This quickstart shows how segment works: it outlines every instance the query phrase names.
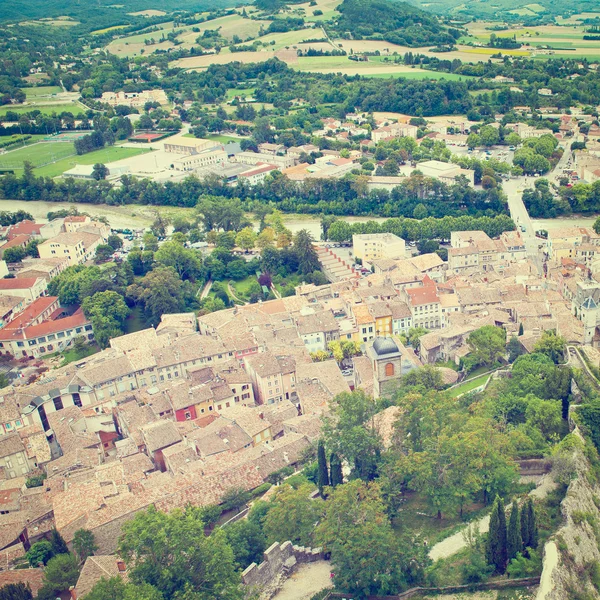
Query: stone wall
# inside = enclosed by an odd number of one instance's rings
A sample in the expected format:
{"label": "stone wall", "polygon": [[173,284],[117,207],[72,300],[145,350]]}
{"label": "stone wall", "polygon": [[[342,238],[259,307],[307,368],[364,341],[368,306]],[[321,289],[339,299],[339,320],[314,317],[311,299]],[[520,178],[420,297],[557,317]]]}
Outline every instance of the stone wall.
{"label": "stone wall", "polygon": [[321,548],[312,549],[293,545],[289,540],[281,544],[274,542],[264,553],[264,560],[258,565],[254,562],[246,568],[242,574],[242,582],[248,588],[249,594],[253,592],[259,592],[261,598],[269,598],[273,596],[287,578],[294,570],[298,564],[313,562],[323,559],[324,555]]}

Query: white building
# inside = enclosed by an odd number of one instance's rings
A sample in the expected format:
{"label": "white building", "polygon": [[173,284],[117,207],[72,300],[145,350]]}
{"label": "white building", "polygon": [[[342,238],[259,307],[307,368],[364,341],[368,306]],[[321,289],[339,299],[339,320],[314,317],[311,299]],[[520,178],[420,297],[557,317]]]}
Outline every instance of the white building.
{"label": "white building", "polygon": [[357,234],[353,235],[353,254],[355,258],[367,262],[379,259],[391,259],[393,260],[405,258],[406,249],[404,240],[393,234],[389,233],[378,233],[374,234]]}

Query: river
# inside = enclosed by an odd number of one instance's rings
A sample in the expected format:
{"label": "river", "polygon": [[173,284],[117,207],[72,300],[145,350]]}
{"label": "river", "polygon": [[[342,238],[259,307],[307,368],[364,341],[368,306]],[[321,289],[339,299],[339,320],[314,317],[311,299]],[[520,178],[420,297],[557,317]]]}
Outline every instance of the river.
{"label": "river", "polygon": [[[171,217],[179,213],[191,217],[193,209],[170,207],[159,207],[144,205],[132,205],[116,206],[61,202],[0,200],[0,211],[11,211],[24,210],[28,212],[39,222],[47,222],[47,213],[61,209],[77,208],[81,212],[87,213],[91,216],[106,217],[112,227],[117,229],[150,227],[154,219],[154,213],[158,211]],[[320,221],[319,216],[290,214],[284,216],[285,225],[294,233],[302,229],[308,230],[315,240],[319,240],[321,233]],[[344,217],[349,223],[364,222],[371,220],[381,222],[387,219],[379,217]]]}

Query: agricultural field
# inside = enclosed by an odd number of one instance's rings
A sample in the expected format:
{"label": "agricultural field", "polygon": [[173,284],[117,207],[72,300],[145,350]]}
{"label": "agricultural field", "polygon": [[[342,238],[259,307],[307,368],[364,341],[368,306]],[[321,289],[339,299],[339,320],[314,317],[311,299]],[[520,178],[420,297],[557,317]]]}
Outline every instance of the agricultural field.
{"label": "agricultural field", "polygon": [[118,25],[98,30],[92,31],[91,34],[94,35],[99,35],[107,33],[113,31],[117,31],[120,29],[126,28],[128,26],[124,24],[125,25]]}
{"label": "agricultural field", "polygon": [[162,16],[166,15],[166,12],[160,10],[148,9],[150,10],[145,10],[131,13],[127,13],[133,16],[142,16],[147,17]]}
{"label": "agricultural field", "polygon": [[[308,2],[303,4],[296,4],[291,7],[294,11],[303,11],[305,17],[305,21],[310,22],[318,22],[330,20],[338,14],[336,8],[341,2],[341,0],[317,0],[317,4],[312,6]],[[315,10],[320,10],[324,13],[321,15],[316,15],[313,14]]]}
{"label": "agricultural field", "polygon": [[41,18],[37,20],[27,21],[21,22],[20,25],[29,26],[33,25],[36,26],[45,26],[66,27],[70,27],[80,25],[80,22],[75,20],[70,17],[66,16],[60,16],[55,18]]}

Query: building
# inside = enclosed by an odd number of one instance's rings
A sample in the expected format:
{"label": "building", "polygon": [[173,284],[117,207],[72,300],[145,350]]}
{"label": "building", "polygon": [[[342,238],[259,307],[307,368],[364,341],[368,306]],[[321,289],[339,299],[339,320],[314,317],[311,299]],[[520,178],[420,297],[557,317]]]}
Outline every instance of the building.
{"label": "building", "polygon": [[296,393],[296,363],[292,356],[277,356],[271,352],[263,352],[248,357],[245,361],[246,369],[253,381],[254,393],[260,404],[272,404],[285,399],[295,401]]}
{"label": "building", "polygon": [[43,297],[30,304],[23,312],[0,330],[0,354],[7,354],[17,357],[37,357],[61,351],[66,347],[77,337],[83,337],[88,341],[93,341],[93,330],[91,324],[79,308],[71,316],[59,307],[58,297]]}
{"label": "building", "polygon": [[212,148],[205,151],[193,153],[173,160],[171,167],[175,170],[180,171],[194,171],[195,169],[208,167],[212,165],[216,165],[227,162],[229,156],[222,146],[219,148]]}
{"label": "building", "polygon": [[94,258],[96,249],[104,240],[100,232],[96,233],[84,231],[80,230],[72,233],[62,233],[42,243],[38,247],[39,255],[41,259],[54,258],[67,258],[69,262],[69,266],[82,264]]}
{"label": "building", "polygon": [[164,141],[164,151],[168,153],[173,153],[185,155],[193,155],[200,154],[221,145],[213,141],[202,139],[185,137],[182,135],[175,135]]}
{"label": "building", "polygon": [[410,288],[403,290],[403,293],[411,310],[413,327],[422,327],[426,329],[440,328],[442,325],[442,315],[440,299],[438,295],[435,283],[427,276],[424,277],[422,287]]}
{"label": "building", "polygon": [[406,250],[405,241],[394,234],[388,233],[377,233],[375,234],[355,234],[352,236],[353,248],[353,254],[355,258],[370,263],[374,260],[383,259],[401,259],[405,258]]}
{"label": "building", "polygon": [[41,296],[45,295],[47,288],[47,283],[45,279],[40,277],[22,277],[24,278],[0,279],[0,296],[11,296],[24,298],[27,303],[32,302]]}
{"label": "building", "polygon": [[298,316],[296,321],[298,333],[309,352],[327,351],[329,343],[340,339],[340,332],[339,325],[331,310],[327,310],[316,313]]}
{"label": "building", "polygon": [[395,123],[393,124],[376,129],[371,132],[371,140],[376,143],[386,140],[403,137],[410,137],[416,139],[418,131],[418,127],[409,124],[401,123]]}
{"label": "building", "polygon": [[295,162],[294,158],[290,156],[282,156],[265,153],[245,152],[239,152],[234,155],[233,160],[238,163],[250,165],[262,165],[267,164],[276,166],[280,170],[288,168],[293,166]]}
{"label": "building", "polygon": [[14,319],[24,309],[27,303],[24,297],[16,296],[0,295],[0,328],[1,328]]}
{"label": "building", "polygon": [[262,164],[257,164],[255,168],[248,170],[243,172],[238,175],[238,181],[242,180],[247,182],[251,185],[255,185],[264,181],[266,177],[272,173],[273,171],[278,170],[276,166],[268,164],[260,165]]}
{"label": "building", "polygon": [[390,337],[377,337],[367,348],[367,355],[371,362],[373,374],[373,394],[374,398],[379,398],[384,395],[393,388],[398,379],[402,376],[402,354],[396,342]]}
{"label": "building", "polygon": [[453,184],[458,176],[462,176],[466,177],[470,185],[474,186],[474,171],[470,169],[463,169],[457,165],[436,160],[428,160],[417,164],[416,169],[423,173],[423,175],[437,179],[448,184]]}
{"label": "building", "polygon": [[26,449],[18,433],[14,433],[9,435],[0,436],[0,468],[4,474],[4,478],[8,479],[12,479],[26,475],[33,469],[37,467],[37,463],[31,463],[27,455]]}
{"label": "building", "polygon": [[152,103],[156,102],[162,105],[168,104],[168,99],[163,89],[154,89],[152,90],[145,90],[141,92],[126,92],[122,91],[116,92],[103,92],[100,102],[115,106],[143,107],[148,102]]}
{"label": "building", "polygon": [[68,258],[50,258],[46,259],[34,258],[27,258],[22,261],[19,270],[15,272],[15,277],[19,278],[28,277],[43,278],[48,282],[66,269],[69,265]]}

